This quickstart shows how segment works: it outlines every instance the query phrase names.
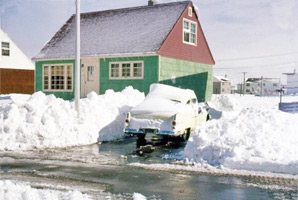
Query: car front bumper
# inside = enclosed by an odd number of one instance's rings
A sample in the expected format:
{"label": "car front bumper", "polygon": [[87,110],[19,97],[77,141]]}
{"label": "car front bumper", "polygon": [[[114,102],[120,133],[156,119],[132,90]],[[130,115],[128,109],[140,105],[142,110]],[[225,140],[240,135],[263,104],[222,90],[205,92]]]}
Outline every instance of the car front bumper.
{"label": "car front bumper", "polygon": [[154,129],[137,129],[125,128],[124,131],[125,134],[130,134],[135,135],[151,133],[153,134],[160,135],[174,136],[179,135],[179,132],[171,131],[160,130]]}

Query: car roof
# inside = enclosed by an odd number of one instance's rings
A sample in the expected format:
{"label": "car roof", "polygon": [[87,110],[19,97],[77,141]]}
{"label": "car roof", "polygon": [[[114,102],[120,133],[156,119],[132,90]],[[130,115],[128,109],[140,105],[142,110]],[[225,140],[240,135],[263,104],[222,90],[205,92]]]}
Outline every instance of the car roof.
{"label": "car roof", "polygon": [[188,100],[193,99],[197,99],[197,98],[193,90],[188,89],[184,89],[176,87],[163,84],[155,83],[156,84],[151,84],[150,89],[150,91],[146,98],[162,98],[170,100],[178,101],[182,103],[186,104]]}

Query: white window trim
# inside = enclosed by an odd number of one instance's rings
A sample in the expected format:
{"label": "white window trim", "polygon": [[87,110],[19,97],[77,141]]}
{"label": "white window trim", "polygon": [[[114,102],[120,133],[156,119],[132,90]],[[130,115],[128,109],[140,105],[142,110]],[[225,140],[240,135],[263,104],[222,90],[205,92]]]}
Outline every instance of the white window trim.
{"label": "white window trim", "polygon": [[[109,65],[109,79],[112,80],[126,80],[143,79],[144,77],[144,61],[122,61],[120,62],[110,62]],[[142,75],[141,77],[133,77],[133,64],[135,64],[136,63],[141,63],[142,65],[141,71]],[[123,77],[122,74],[122,64],[130,64],[130,77]],[[111,77],[112,72],[111,69],[111,65],[114,64],[119,64],[119,77]]]}
{"label": "white window trim", "polygon": [[193,7],[189,7],[188,10],[188,16],[191,17],[192,17],[192,11],[193,13],[192,8]]}
{"label": "white window trim", "polygon": [[[184,18],[183,17],[182,32],[182,42],[185,44],[196,46],[197,46],[198,31],[198,27],[197,22]],[[195,43],[189,42],[184,41],[184,31],[185,33],[184,25],[184,21],[190,22],[189,23],[189,29],[188,31],[190,35],[191,33],[191,23],[195,24],[196,27],[195,32],[196,30],[195,34],[196,38],[195,39]]]}
{"label": "white window trim", "polygon": [[[42,87],[43,91],[48,92],[72,92],[73,90],[73,86],[74,84],[73,79],[74,81],[73,72],[73,64],[69,63],[62,63],[60,64],[43,64],[42,67]],[[64,77],[68,77],[67,76],[67,66],[70,65],[71,65],[71,71],[72,85],[72,89],[66,89],[62,90],[58,89],[50,89],[51,87],[51,69],[50,71],[51,66],[62,66],[60,65],[64,65]],[[44,66],[48,66],[49,67],[48,69],[49,83],[48,85],[49,89],[45,89],[44,86]],[[67,88],[67,78],[66,78],[64,84],[64,88]]]}

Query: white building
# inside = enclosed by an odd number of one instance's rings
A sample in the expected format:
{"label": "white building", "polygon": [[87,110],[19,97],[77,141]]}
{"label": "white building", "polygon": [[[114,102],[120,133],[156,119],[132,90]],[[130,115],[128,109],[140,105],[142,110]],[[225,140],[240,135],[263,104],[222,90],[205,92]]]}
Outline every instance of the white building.
{"label": "white building", "polygon": [[34,70],[35,67],[33,62],[23,53],[11,39],[8,35],[8,34],[4,32],[0,29],[1,50],[1,52],[0,68],[13,69],[19,69]]}
{"label": "white building", "polygon": [[33,62],[23,53],[11,39],[7,34],[0,29],[0,42],[1,46],[0,67],[0,94],[17,93],[21,93],[30,94],[34,92],[34,71],[35,67]]}
{"label": "white building", "polygon": [[231,84],[230,80],[227,77],[226,75],[225,77],[219,76],[213,76],[213,94],[229,94],[233,93],[231,91]]}
{"label": "white building", "polygon": [[280,79],[278,78],[248,78],[245,83],[245,93],[248,94],[252,94],[260,96],[276,95],[278,94],[277,90],[280,89],[280,84],[281,86]]}
{"label": "white building", "polygon": [[284,73],[282,74],[287,75],[287,80],[286,93],[289,94],[298,94],[298,73],[297,75],[296,71],[295,69],[293,73]]}

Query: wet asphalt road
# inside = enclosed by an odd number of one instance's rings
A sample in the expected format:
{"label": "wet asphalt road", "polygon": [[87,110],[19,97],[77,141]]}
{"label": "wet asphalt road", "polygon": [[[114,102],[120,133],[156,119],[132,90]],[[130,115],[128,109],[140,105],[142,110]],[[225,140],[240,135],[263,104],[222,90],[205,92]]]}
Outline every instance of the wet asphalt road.
{"label": "wet asphalt road", "polygon": [[184,147],[185,143],[174,143],[168,144],[164,143],[160,140],[149,140],[150,146],[141,153],[135,137],[128,137],[121,140],[112,142],[72,148],[41,150],[13,153],[0,153],[1,173],[0,179],[8,179],[29,182],[33,187],[62,190],[76,189],[80,191],[88,194],[95,199],[105,199],[109,197],[112,199],[132,199],[133,193],[136,192],[143,194],[149,199],[181,199],[185,200],[202,199],[281,199],[298,199],[298,190],[296,186],[284,184],[276,185],[268,181],[232,176],[217,176],[181,171],[170,171],[149,170],[129,165],[129,163],[141,163],[145,164],[166,163],[172,163],[174,160],[162,159],[169,154],[171,157],[179,159],[179,153]]}

